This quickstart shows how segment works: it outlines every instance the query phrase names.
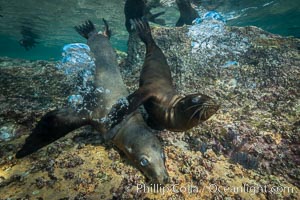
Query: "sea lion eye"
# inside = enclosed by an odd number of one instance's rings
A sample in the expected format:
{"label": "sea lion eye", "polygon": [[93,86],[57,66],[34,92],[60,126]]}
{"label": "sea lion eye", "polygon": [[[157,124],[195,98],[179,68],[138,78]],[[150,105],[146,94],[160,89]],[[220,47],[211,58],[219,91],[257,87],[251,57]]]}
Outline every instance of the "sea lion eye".
{"label": "sea lion eye", "polygon": [[149,162],[146,158],[142,158],[140,162],[141,166],[145,167],[146,166],[150,163]]}
{"label": "sea lion eye", "polygon": [[200,101],[200,97],[198,96],[192,98],[192,103],[198,103]]}

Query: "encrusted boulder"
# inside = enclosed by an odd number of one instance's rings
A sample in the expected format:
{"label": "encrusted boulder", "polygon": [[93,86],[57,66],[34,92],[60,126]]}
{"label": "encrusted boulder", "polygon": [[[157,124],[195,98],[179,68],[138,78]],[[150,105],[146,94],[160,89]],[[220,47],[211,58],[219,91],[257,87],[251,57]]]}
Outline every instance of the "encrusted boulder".
{"label": "encrusted boulder", "polygon": [[[220,111],[210,120],[191,131],[191,136],[186,136],[190,145],[199,150],[205,148],[211,148],[217,153],[224,154],[231,158],[232,162],[237,162],[247,168],[258,169],[264,173],[281,174],[290,180],[299,187],[300,183],[298,167],[300,163],[299,150],[300,134],[299,130],[300,104],[299,98],[300,76],[300,40],[292,37],[287,38],[272,34],[255,27],[233,27],[227,26],[222,22],[214,20],[204,21],[198,24],[176,28],[152,27],[153,38],[164,53],[171,68],[174,84],[179,93],[190,93],[201,92],[217,99],[222,103]],[[143,64],[145,53],[145,46],[136,35],[132,34],[129,38],[127,62],[124,66],[125,77],[132,77],[137,87],[140,70]]]}

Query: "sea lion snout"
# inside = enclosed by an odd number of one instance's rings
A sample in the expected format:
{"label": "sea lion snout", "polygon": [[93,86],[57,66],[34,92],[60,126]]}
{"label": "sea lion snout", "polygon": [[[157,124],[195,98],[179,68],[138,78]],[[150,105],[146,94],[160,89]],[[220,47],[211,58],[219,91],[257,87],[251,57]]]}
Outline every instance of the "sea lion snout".
{"label": "sea lion snout", "polygon": [[220,105],[217,101],[210,97],[204,94],[198,93],[196,94],[192,94],[188,95],[181,100],[180,103],[180,107],[179,109],[184,111],[185,118],[188,119],[188,123],[191,127],[199,123],[199,122],[208,120],[211,116],[215,114],[220,107]]}
{"label": "sea lion snout", "polygon": [[147,138],[144,136],[145,139],[141,139],[136,147],[138,146],[138,155],[139,159],[137,164],[141,170],[145,175],[148,179],[150,183],[155,184],[162,184],[160,185],[166,184],[169,180],[169,175],[166,169],[165,163],[166,159],[164,152],[159,140],[155,137],[152,136]]}
{"label": "sea lion snout", "polygon": [[[169,175],[166,169],[165,164],[165,158],[161,148],[158,147],[157,149],[153,148],[153,144],[150,150],[149,148],[148,148],[145,153],[147,153],[147,158],[149,159],[144,160],[144,158],[140,159],[140,163],[139,163],[141,171],[143,172],[148,179],[150,184],[158,184],[163,185],[169,182]],[[155,143],[158,144],[160,143]]]}
{"label": "sea lion snout", "polygon": [[151,184],[155,184],[164,185],[168,183],[169,183],[170,179],[168,174],[166,170],[163,171],[163,172],[159,174],[151,180],[148,182]]}
{"label": "sea lion snout", "polygon": [[149,182],[163,185],[168,182],[169,176],[166,169],[165,162],[165,155],[162,146],[160,142],[153,132],[145,123],[141,115],[137,115],[137,112],[132,114],[134,117],[129,116],[118,125],[117,126],[121,125],[119,130],[113,138],[112,141],[120,150],[122,150],[133,163],[146,177]]}
{"label": "sea lion snout", "polygon": [[[164,185],[168,183],[169,183],[170,177],[169,179],[169,175],[165,167],[164,163],[157,162],[153,161],[151,165],[151,169],[144,170],[146,171],[145,174],[147,173],[149,174],[145,176],[148,178],[148,183],[151,184],[157,184]],[[164,165],[161,165],[162,164]]]}
{"label": "sea lion snout", "polygon": [[209,99],[209,100],[203,103],[202,108],[199,112],[199,120],[200,118],[203,122],[204,121],[208,119],[218,111],[220,107],[220,104],[216,101],[213,99]]}

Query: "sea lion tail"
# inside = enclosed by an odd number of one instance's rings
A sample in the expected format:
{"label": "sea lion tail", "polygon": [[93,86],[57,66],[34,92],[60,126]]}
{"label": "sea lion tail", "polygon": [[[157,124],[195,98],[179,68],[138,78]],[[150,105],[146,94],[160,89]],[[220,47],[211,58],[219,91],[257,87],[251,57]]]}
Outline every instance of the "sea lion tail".
{"label": "sea lion tail", "polygon": [[154,41],[152,36],[150,27],[148,22],[146,18],[144,17],[140,19],[131,19],[130,21],[136,31],[137,31],[140,38],[146,45],[153,44],[154,44]]}
{"label": "sea lion tail", "polygon": [[63,109],[61,110],[57,110],[51,111],[44,115],[33,130],[31,134],[27,137],[25,143],[21,149],[16,153],[16,158],[22,158],[26,156],[35,152],[45,146],[66,135],[68,133],[82,126],[90,124],[89,123],[88,119],[81,115],[71,109]]}
{"label": "sea lion tail", "polygon": [[87,20],[84,24],[77,26],[74,27],[75,30],[82,36],[87,39],[92,35],[97,34],[97,32],[94,25],[93,24],[90,20]]}

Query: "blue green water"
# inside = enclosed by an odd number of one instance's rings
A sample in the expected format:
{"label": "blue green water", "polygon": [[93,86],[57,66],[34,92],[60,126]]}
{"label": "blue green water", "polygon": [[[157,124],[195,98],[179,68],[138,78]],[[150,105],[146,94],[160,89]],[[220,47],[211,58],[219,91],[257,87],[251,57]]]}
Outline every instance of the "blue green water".
{"label": "blue green water", "polygon": [[[73,29],[74,26],[80,24],[87,19],[91,19],[97,26],[98,30],[102,29],[101,20],[103,17],[107,19],[113,31],[112,43],[115,48],[125,51],[127,46],[127,33],[124,26],[124,16],[123,11],[124,1],[116,0],[63,0],[65,1],[53,0],[49,1],[43,0],[38,1],[36,0],[0,0],[0,56],[6,56],[16,58],[22,58],[34,60],[40,59],[45,60],[57,60],[61,58],[61,49],[65,44],[77,42],[86,42]],[[208,10],[214,9],[224,15],[227,20],[228,25],[244,26],[253,25],[273,33],[288,36],[300,37],[300,0],[251,0],[231,0],[207,1],[203,0],[201,5]],[[21,26],[29,26],[39,37],[36,46],[30,50],[26,51],[18,42],[22,38],[21,31]],[[174,26],[179,15],[175,5],[158,8],[161,10],[166,10],[166,14],[160,17],[165,19],[168,26]]]}

